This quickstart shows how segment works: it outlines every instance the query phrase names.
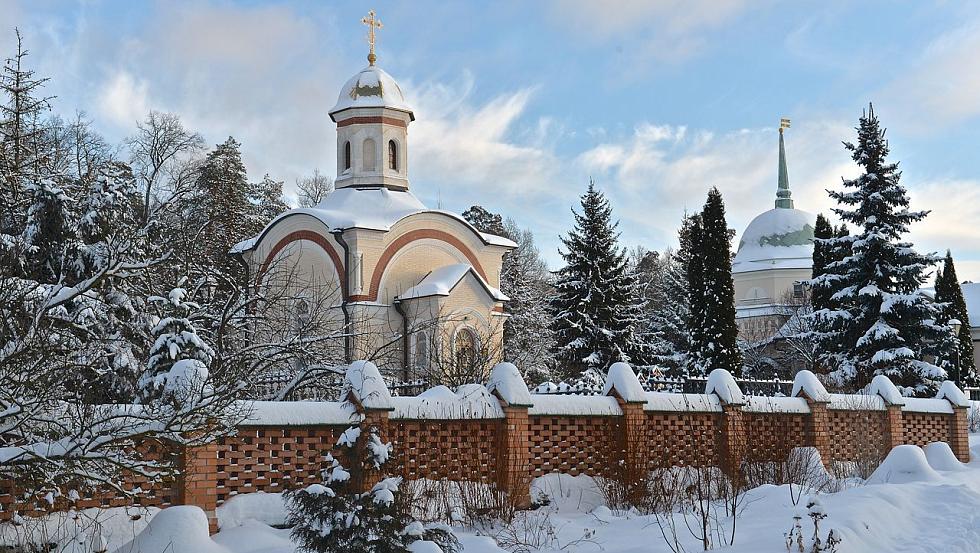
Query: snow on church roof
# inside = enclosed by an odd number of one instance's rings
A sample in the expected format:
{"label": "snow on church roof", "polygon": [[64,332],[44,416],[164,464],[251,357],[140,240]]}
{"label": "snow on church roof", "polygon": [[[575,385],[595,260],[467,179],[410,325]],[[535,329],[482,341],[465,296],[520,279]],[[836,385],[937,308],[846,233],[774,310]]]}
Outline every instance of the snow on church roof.
{"label": "snow on church roof", "polygon": [[808,269],[812,267],[812,260],[815,216],[802,210],[782,208],[775,208],[760,214],[749,224],[742,236],[733,264],[733,273],[738,273],[777,268]]}
{"label": "snow on church roof", "polygon": [[497,289],[491,286],[468,264],[454,264],[438,268],[432,271],[417,284],[398,295],[397,299],[401,300],[421,298],[435,296],[448,296],[456,285],[469,273],[473,275],[487,291],[495,301],[509,301],[507,297]]}
{"label": "snow on church roof", "polygon": [[[325,196],[318,206],[310,208],[295,208],[281,214],[266,226],[266,230],[276,224],[285,217],[297,214],[305,214],[317,218],[332,230],[336,229],[359,228],[388,232],[394,224],[411,215],[418,213],[437,213],[454,218],[474,230],[486,244],[514,248],[517,244],[506,238],[476,231],[465,219],[454,213],[441,210],[430,210],[409,191],[392,190],[382,187],[362,188],[346,187],[336,189]],[[266,231],[260,235],[243,241],[231,248],[231,254],[239,253],[253,249]]]}
{"label": "snow on church roof", "polygon": [[405,101],[404,96],[398,84],[388,73],[374,65],[366,67],[349,79],[341,89],[336,105],[330,111],[331,117],[343,110],[354,108],[364,108],[383,107],[407,112],[414,121],[414,115],[412,110]]}

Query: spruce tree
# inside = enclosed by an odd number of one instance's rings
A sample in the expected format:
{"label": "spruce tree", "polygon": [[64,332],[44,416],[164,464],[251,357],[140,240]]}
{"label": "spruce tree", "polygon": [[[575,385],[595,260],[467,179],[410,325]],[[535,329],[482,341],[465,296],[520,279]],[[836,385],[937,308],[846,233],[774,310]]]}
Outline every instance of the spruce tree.
{"label": "spruce tree", "polygon": [[[948,249],[943,265],[937,272],[935,287],[935,300],[940,309],[935,323],[940,326],[948,326],[953,319],[960,321],[961,325],[957,336],[950,336],[951,340],[937,351],[937,365],[948,366],[949,377],[962,385],[976,385],[977,378],[969,316],[961,286],[958,280],[951,252]],[[946,332],[952,333],[952,329]]]}
{"label": "spruce tree", "polygon": [[249,234],[257,234],[262,231],[269,222],[290,207],[283,201],[283,181],[278,181],[266,174],[260,182],[252,185],[249,194],[249,199],[252,205]]}
{"label": "spruce tree", "polygon": [[815,286],[825,288],[833,297],[832,305],[815,313],[820,344],[823,349],[822,366],[836,367],[832,375],[846,388],[861,389],[876,375],[886,375],[907,394],[927,395],[932,393],[945,376],[945,372],[925,359],[934,343],[942,339],[943,330],[934,323],[935,308],[920,291],[925,269],[936,261],[933,256],[918,254],[904,237],[912,223],[922,220],[928,212],[910,211],[907,191],[901,184],[897,164],[887,160],[890,147],[871,107],[859,120],[857,143],[845,143],[846,148],[863,171],[858,178],[844,181],[844,191],[830,191],[830,195],[841,207],[833,209],[840,219],[857,227],[858,235],[837,237],[823,242],[838,251],[850,249],[849,255],[831,263],[823,274],[814,279]]}
{"label": "spruce tree", "polygon": [[432,541],[443,553],[454,553],[459,550],[459,542],[451,532],[442,527],[426,527],[407,514],[408,505],[398,496],[402,477],[383,478],[366,493],[357,492],[364,482],[365,472],[382,470],[392,453],[392,445],[382,442],[375,428],[363,424],[350,426],[341,436],[336,445],[337,457],[327,453],[326,460],[329,467],[322,472],[323,483],[288,492],[285,496],[288,513],[287,521],[292,528],[291,536],[299,545],[299,551],[314,553],[408,553],[415,550],[410,545],[420,540]]}
{"label": "spruce tree", "polygon": [[688,345],[687,366],[686,371],[688,376],[705,376],[704,368],[701,362],[701,353],[706,342],[704,331],[705,298],[703,293],[704,287],[704,260],[702,252],[703,230],[701,213],[685,216],[680,233],[680,245],[679,254],[686,278],[686,295],[688,306],[686,322]]}
{"label": "spruce tree", "polygon": [[649,363],[671,378],[687,377],[687,352],[689,339],[686,324],[688,312],[686,276],[677,252],[667,249],[661,256],[651,251],[638,266],[638,272],[645,281],[647,304],[647,333],[650,346]]}
{"label": "spruce tree", "polygon": [[205,263],[213,267],[220,267],[229,275],[236,274],[240,269],[228,256],[229,250],[237,243],[252,236],[255,227],[253,216],[254,205],[250,202],[250,189],[246,176],[246,171],[241,158],[240,144],[230,136],[224,143],[218,144],[214,150],[208,154],[200,170],[197,180],[197,199],[198,205],[196,223],[202,230],[199,240],[191,244],[191,256],[203,250]]}
{"label": "spruce tree", "polygon": [[[812,272],[812,277],[815,279],[826,273],[828,267],[833,260],[830,244],[827,242],[835,237],[835,229],[822,213],[817,215],[814,230],[814,242]],[[814,287],[810,296],[814,311],[830,307],[830,298],[832,291],[827,287]]]}
{"label": "spruce tree", "polygon": [[186,290],[178,286],[170,291],[166,297],[159,296],[151,297],[150,302],[158,305],[162,315],[151,331],[154,341],[149,353],[147,368],[138,384],[141,402],[149,402],[162,398],[174,384],[173,379],[185,376],[175,373],[174,369],[180,365],[195,368],[199,374],[206,374],[215,355],[213,350],[199,335],[190,317],[199,308],[197,304],[188,300]]}
{"label": "spruce tree", "polygon": [[692,295],[702,295],[698,305],[702,312],[698,317],[702,326],[699,332],[698,362],[703,373],[720,368],[725,369],[737,376],[741,375],[742,361],[741,352],[737,344],[738,332],[735,313],[734,286],[732,276],[732,258],[730,250],[731,234],[727,225],[723,200],[718,188],[711,188],[701,216],[702,233],[696,255],[700,257],[703,273],[703,283],[700,291],[695,288],[691,290]]}
{"label": "spruce tree", "polygon": [[625,250],[618,245],[618,222],[612,221],[612,210],[606,197],[591,183],[581,199],[581,213],[573,211],[575,226],[567,235],[561,238],[564,247],[561,254],[566,264],[558,273],[556,293],[551,302],[555,316],[554,325],[557,353],[557,369],[567,379],[581,379],[588,384],[594,385],[603,382],[607,368],[614,362],[641,359],[649,349],[639,336],[642,317],[642,301],[635,276],[630,269]]}

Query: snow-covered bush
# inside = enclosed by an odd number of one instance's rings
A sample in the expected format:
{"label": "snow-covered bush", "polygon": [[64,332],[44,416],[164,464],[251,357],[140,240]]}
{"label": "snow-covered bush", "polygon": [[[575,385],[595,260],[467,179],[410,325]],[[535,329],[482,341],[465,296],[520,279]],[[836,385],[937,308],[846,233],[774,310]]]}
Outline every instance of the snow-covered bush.
{"label": "snow-covered bush", "polygon": [[411,544],[420,540],[432,541],[445,553],[458,551],[458,542],[449,529],[439,526],[426,526],[409,515],[403,502],[398,501],[401,477],[383,478],[367,492],[359,492],[368,472],[381,469],[391,455],[392,447],[381,440],[376,428],[353,425],[342,434],[337,443],[340,459],[328,454],[327,458],[328,468],[322,472],[323,482],[287,493],[286,500],[289,513],[287,521],[293,527],[292,537],[302,551],[318,553],[357,553],[369,551],[379,553],[408,553]]}
{"label": "snow-covered bush", "polygon": [[834,529],[830,529],[825,538],[821,538],[820,529],[820,523],[828,517],[818,497],[814,495],[808,499],[806,507],[806,515],[812,520],[813,532],[809,540],[804,537],[801,522],[803,515],[799,510],[793,517],[794,522],[789,532],[785,534],[785,542],[787,550],[791,552],[795,550],[799,553],[835,553],[842,540],[841,536]]}

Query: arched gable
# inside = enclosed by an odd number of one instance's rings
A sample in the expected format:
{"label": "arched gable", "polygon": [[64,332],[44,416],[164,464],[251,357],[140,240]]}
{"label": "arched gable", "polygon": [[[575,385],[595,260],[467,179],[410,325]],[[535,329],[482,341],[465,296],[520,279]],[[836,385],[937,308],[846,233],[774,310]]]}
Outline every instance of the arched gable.
{"label": "arched gable", "polygon": [[339,254],[333,247],[328,238],[322,234],[311,230],[297,230],[287,234],[276,243],[265,257],[256,274],[255,281],[258,285],[272,262],[281,251],[292,243],[305,240],[316,244],[329,258],[338,278],[344,298],[348,293],[348,286],[346,273],[343,260]]}
{"label": "arched gable", "polygon": [[484,280],[488,280],[486,271],[475,252],[458,237],[446,231],[428,228],[410,230],[390,243],[382,253],[375,267],[371,277],[370,286],[367,294],[350,297],[354,301],[376,301],[379,295],[381,283],[386,270],[397,253],[417,241],[429,239],[446,243],[461,253],[467,261]]}

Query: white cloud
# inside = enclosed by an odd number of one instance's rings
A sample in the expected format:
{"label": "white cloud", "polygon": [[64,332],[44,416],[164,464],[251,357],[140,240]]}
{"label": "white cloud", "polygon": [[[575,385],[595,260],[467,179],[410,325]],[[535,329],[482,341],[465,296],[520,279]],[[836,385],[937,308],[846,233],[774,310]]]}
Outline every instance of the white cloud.
{"label": "white cloud", "polygon": [[980,58],[977,54],[980,49],[980,19],[972,19],[950,32],[944,33],[931,42],[913,62],[910,67],[903,69],[901,75],[888,85],[882,94],[886,101],[896,103],[896,114],[901,123],[919,130],[934,129],[948,124],[980,115]]}
{"label": "white cloud", "polygon": [[670,61],[682,60],[696,54],[706,45],[706,34],[734,20],[750,8],[753,4],[744,0],[623,0],[598,2],[593,0],[553,0],[552,5],[553,19],[563,22],[582,36],[604,40],[617,39],[637,45],[641,57]]}
{"label": "white cloud", "polygon": [[139,80],[126,71],[119,71],[108,78],[100,92],[97,102],[100,115],[119,127],[130,128],[138,121],[144,118],[149,109],[150,103],[148,97],[149,84],[144,80]]}

